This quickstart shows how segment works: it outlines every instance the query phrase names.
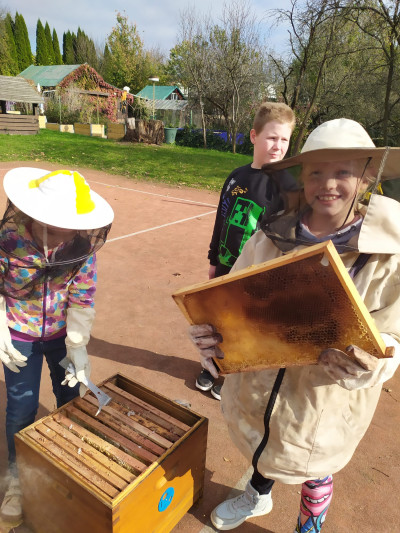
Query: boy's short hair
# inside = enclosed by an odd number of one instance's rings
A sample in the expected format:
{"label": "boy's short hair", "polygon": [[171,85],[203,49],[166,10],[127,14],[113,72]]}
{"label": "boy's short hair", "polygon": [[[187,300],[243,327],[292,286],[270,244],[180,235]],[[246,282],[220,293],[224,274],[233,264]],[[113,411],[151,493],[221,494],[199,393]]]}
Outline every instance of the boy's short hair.
{"label": "boy's short hair", "polygon": [[279,102],[270,102],[266,101],[261,104],[256,113],[253,124],[253,128],[258,135],[268,122],[275,121],[282,123],[288,123],[292,131],[294,128],[296,119],[293,110],[286,104]]}

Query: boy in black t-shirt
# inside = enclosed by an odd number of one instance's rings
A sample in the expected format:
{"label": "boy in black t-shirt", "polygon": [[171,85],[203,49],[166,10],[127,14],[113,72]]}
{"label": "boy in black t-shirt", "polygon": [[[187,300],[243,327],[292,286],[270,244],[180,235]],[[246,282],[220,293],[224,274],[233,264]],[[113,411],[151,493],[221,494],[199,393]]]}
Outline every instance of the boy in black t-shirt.
{"label": "boy in black t-shirt", "polygon": [[[283,159],[289,146],[289,141],[295,125],[295,116],[293,111],[287,104],[272,102],[263,102],[256,113],[252,129],[250,133],[250,140],[254,146],[253,163],[235,169],[228,177],[222,189],[208,256],[210,262],[209,279],[227,274],[240,254],[245,243],[259,227],[259,222],[265,213],[271,214],[280,210],[283,206],[276,182],[260,169],[265,164]],[[208,371],[203,368],[196,381],[196,387],[206,392],[211,389],[211,393],[216,399],[220,399],[220,384],[214,384],[214,379]],[[280,184],[283,189],[290,191],[296,187],[294,182]]]}

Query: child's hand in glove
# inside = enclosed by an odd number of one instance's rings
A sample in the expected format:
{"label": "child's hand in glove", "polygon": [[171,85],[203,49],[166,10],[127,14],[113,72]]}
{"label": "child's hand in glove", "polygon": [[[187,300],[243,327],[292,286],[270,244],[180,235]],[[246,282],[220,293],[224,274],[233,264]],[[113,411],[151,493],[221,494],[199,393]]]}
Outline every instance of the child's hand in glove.
{"label": "child's hand in glove", "polygon": [[194,325],[189,327],[189,337],[198,349],[200,354],[200,360],[202,367],[208,371],[214,378],[218,378],[218,372],[213,362],[212,358],[216,358],[220,359],[224,358],[224,354],[218,346],[223,340],[221,334],[216,331],[215,327],[209,324],[203,324],[199,325]]}
{"label": "child's hand in glove", "polygon": [[79,382],[80,384],[79,393],[82,398],[87,390],[87,381],[90,379],[91,367],[87,351],[86,346],[76,347],[67,346],[67,359],[73,364],[73,370],[71,373],[67,368],[66,371],[65,378],[62,382],[62,385],[67,385],[70,387],[74,387]]}
{"label": "child's hand in glove", "polygon": [[340,350],[331,348],[321,352],[317,363],[322,366],[329,376],[335,381],[365,377],[372,373],[378,366],[379,359],[373,356],[356,346],[351,345],[346,348],[346,353]]}
{"label": "child's hand in glove", "polygon": [[6,302],[4,296],[0,294],[0,361],[12,371],[18,373],[20,372],[19,368],[26,366],[27,357],[23,356],[13,345],[12,343],[10,331],[8,327],[6,309]]}

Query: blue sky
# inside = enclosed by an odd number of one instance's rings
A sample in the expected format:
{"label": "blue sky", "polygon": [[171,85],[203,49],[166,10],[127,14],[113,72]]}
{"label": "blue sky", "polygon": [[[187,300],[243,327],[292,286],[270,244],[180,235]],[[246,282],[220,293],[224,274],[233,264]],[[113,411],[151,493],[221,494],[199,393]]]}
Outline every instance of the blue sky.
{"label": "blue sky", "polygon": [[[63,33],[69,30],[75,34],[79,26],[97,45],[103,47],[106,38],[110,33],[116,21],[116,11],[125,12],[130,22],[136,24],[146,48],[159,48],[167,57],[169,51],[177,42],[179,15],[185,8],[196,6],[196,13],[208,13],[212,8],[212,19],[217,23],[223,9],[224,0],[203,0],[199,3],[188,0],[131,0],[125,1],[117,0],[43,0],[36,2],[29,0],[0,0],[0,9],[9,11],[14,18],[16,11],[23,15],[28,29],[33,51],[34,51],[36,26],[39,17],[44,26],[48,21],[51,31],[55,28],[61,45]],[[267,35],[269,24],[267,10],[289,5],[290,0],[248,0],[248,4],[260,23],[261,30]],[[269,41],[275,49],[281,49],[283,41],[287,39],[284,28],[275,27],[270,35]]]}

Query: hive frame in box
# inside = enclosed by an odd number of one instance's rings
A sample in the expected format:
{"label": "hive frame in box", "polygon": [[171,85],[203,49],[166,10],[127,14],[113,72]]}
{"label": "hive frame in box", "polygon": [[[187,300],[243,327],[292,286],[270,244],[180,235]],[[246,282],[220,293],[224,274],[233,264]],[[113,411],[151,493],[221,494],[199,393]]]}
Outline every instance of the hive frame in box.
{"label": "hive frame in box", "polygon": [[354,344],[379,358],[390,356],[369,312],[366,307],[332,242],[328,241],[289,253],[278,258],[217,278],[179,290],[172,295],[183,314],[191,324],[213,324],[222,335],[224,341],[220,346],[225,355],[224,359],[214,359],[222,374],[299,365],[315,364],[322,349],[333,348],[345,350],[347,346]]}
{"label": "hive frame in box", "polygon": [[97,398],[89,391],[84,397],[75,399],[24,429],[15,435],[18,468],[22,491],[24,522],[36,533],[138,533],[168,533],[202,494],[204,480],[208,422],[206,418],[120,374],[116,374],[99,385],[113,400],[96,416]]}

